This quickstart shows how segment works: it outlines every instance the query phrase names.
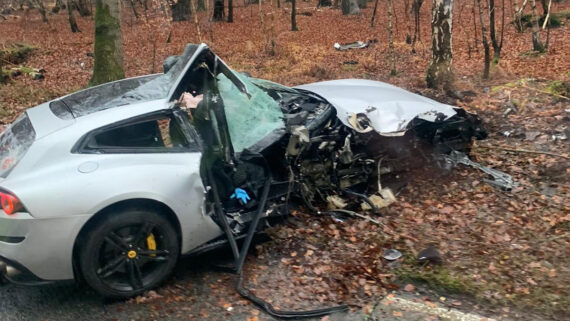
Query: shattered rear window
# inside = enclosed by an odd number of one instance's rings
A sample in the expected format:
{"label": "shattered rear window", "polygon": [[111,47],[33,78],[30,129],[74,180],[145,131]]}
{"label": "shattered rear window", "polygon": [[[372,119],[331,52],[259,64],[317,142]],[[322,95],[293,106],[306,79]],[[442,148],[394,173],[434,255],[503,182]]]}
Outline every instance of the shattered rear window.
{"label": "shattered rear window", "polygon": [[25,154],[35,139],[36,135],[32,125],[26,113],[24,113],[19,117],[0,134],[0,177],[6,177],[9,173]]}
{"label": "shattered rear window", "polygon": [[275,130],[284,127],[283,114],[277,101],[276,101],[263,90],[251,82],[249,78],[235,73],[246,86],[251,98],[239,90],[230,79],[223,74],[218,74],[218,88],[223,100],[228,127],[234,151],[239,152],[255,144]]}
{"label": "shattered rear window", "polygon": [[51,103],[50,107],[59,118],[69,117],[65,112],[64,106],[56,106],[61,102],[65,105],[74,118],[83,116],[109,108],[131,104],[137,102],[149,101],[167,98],[169,91],[179,77],[184,68],[197,50],[198,45],[190,45],[186,47],[183,55],[179,56],[176,63],[164,74],[157,74],[127,79],[101,85],[74,93]]}

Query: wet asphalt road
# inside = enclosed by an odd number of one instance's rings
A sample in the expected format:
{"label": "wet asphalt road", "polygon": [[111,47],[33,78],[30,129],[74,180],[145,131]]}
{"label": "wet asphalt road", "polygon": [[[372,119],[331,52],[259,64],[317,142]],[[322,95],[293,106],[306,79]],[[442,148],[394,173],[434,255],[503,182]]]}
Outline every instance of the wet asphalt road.
{"label": "wet asphalt road", "polygon": [[[69,320],[96,321],[107,320],[111,321],[126,320],[151,320],[151,306],[142,304],[133,304],[123,301],[110,301],[101,297],[85,285],[80,285],[70,281],[38,286],[25,286],[10,284],[0,285],[0,321],[65,321]],[[166,282],[171,284],[176,282],[191,283],[196,285],[193,295],[199,296],[203,276],[209,274],[207,270],[199,261],[207,261],[211,259],[207,256],[189,258],[183,258],[178,264],[171,279]],[[178,320],[174,316],[171,320]]]}

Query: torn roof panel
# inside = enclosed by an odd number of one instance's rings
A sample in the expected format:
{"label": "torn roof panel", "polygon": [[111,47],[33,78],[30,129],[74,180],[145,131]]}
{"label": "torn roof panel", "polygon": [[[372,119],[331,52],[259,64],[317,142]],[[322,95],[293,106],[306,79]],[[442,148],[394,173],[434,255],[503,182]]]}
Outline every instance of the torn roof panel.
{"label": "torn roof panel", "polygon": [[[52,102],[53,106],[50,106],[57,116],[64,119],[68,119],[70,114],[74,118],[79,117],[110,108],[127,105],[132,103],[163,99],[167,97],[172,87],[179,81],[180,77],[200,46],[196,45],[187,45],[182,55],[175,57],[176,61],[165,74],[155,74],[125,79],[104,84],[76,92],[61,98]],[[66,114],[61,105],[62,101],[70,113]]]}
{"label": "torn roof panel", "polygon": [[351,116],[363,114],[369,119],[371,127],[380,134],[386,136],[394,136],[403,135],[407,129],[409,124],[414,118],[418,118],[433,122],[446,119],[456,114],[454,107],[430,99],[382,82],[368,80],[350,79],[327,81],[299,86],[297,88],[308,90],[320,95],[336,107],[338,118],[346,125],[357,130],[350,121]]}

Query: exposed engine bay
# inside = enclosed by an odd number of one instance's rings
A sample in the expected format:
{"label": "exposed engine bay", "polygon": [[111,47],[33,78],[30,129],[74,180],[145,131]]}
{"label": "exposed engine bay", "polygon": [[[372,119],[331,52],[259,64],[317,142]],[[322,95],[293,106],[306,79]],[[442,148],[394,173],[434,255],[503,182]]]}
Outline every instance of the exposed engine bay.
{"label": "exposed engine bay", "polygon": [[[203,145],[201,165],[201,175],[207,190],[207,212],[224,230],[238,238],[244,236],[259,212],[263,221],[289,214],[290,203],[304,206],[316,213],[331,210],[379,213],[379,209],[395,201],[399,181],[412,169],[432,164],[448,169],[457,164],[472,165],[467,157],[473,139],[484,139],[488,134],[482,129],[480,118],[462,109],[440,103],[384,83],[361,80],[343,80],[317,83],[291,88],[235,72],[208,49],[195,58],[181,85],[174,92],[179,96],[178,107],[186,112]],[[183,105],[185,94],[192,103]],[[384,182],[396,182],[389,189]],[[496,172],[486,172],[502,180]],[[357,100],[351,101],[351,96],[360,96]]]}

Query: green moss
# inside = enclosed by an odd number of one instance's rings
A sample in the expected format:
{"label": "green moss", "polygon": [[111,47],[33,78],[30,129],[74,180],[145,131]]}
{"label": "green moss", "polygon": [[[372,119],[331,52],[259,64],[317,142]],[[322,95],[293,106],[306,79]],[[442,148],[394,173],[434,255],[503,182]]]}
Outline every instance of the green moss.
{"label": "green moss", "polygon": [[0,50],[0,54],[3,58],[2,59],[12,64],[19,64],[25,61],[32,53],[38,49],[37,47],[24,43],[14,43],[8,45],[2,50]]}
{"label": "green moss", "polygon": [[554,81],[550,83],[546,89],[546,91],[550,92],[554,94],[561,95],[566,97],[570,97],[570,82],[564,81]]}
{"label": "green moss", "polygon": [[444,292],[450,293],[471,294],[475,294],[479,291],[472,281],[464,275],[455,275],[452,271],[445,267],[441,266],[427,266],[425,267],[409,265],[401,268],[396,271],[396,275],[404,282],[422,282],[426,284],[431,288]]}

